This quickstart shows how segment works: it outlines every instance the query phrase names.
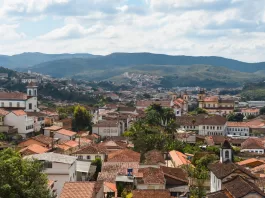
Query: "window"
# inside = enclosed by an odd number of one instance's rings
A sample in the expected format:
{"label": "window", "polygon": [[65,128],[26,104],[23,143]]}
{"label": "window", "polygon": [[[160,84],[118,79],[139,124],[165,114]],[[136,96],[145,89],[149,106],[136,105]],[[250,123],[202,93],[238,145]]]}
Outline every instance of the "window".
{"label": "window", "polygon": [[37,96],[37,90],[34,90],[34,96]]}
{"label": "window", "polygon": [[32,109],[32,103],[29,103],[29,109]]}
{"label": "window", "polygon": [[88,155],[87,158],[88,160],[92,158]]}
{"label": "window", "polygon": [[29,91],[29,96],[33,95],[32,94],[32,91],[30,89]]}
{"label": "window", "polygon": [[83,157],[84,156],[79,155],[78,158],[79,159],[81,159],[82,161]]}
{"label": "window", "polygon": [[12,102],[9,102],[9,107],[12,107]]}
{"label": "window", "polygon": [[229,158],[229,151],[225,151],[225,158]]}
{"label": "window", "polygon": [[17,107],[20,107],[20,102],[17,102]]}
{"label": "window", "polygon": [[46,161],[44,163],[44,168],[52,168],[52,162]]}
{"label": "window", "polygon": [[4,102],[1,102],[1,107],[4,107]]}

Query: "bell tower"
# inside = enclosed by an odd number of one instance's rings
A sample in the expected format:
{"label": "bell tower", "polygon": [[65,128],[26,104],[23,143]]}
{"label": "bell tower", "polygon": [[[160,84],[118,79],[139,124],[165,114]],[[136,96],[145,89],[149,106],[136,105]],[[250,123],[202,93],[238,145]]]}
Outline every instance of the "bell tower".
{"label": "bell tower", "polygon": [[199,108],[203,108],[204,106],[204,101],[206,94],[205,95],[205,90],[204,89],[200,89],[199,94],[198,92],[198,97],[197,101],[198,99]]}
{"label": "bell tower", "polygon": [[223,163],[229,161],[229,162],[233,162],[233,149],[229,142],[227,141],[229,140],[225,140],[220,149],[220,162]]}
{"label": "bell tower", "polygon": [[26,107],[25,111],[28,112],[39,112],[39,110],[37,106],[38,106],[37,91],[38,86],[34,83],[32,82],[28,84],[27,89],[27,96]]}

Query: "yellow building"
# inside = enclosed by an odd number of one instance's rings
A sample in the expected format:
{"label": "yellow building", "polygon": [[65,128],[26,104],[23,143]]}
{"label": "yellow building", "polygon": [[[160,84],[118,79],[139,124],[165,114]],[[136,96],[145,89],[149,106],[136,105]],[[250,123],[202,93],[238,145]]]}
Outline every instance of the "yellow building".
{"label": "yellow building", "polygon": [[223,99],[219,96],[206,96],[205,91],[201,89],[198,95],[198,99],[199,107],[205,109],[211,114],[216,114],[225,115],[233,112],[234,110],[235,105],[235,101],[231,99]]}

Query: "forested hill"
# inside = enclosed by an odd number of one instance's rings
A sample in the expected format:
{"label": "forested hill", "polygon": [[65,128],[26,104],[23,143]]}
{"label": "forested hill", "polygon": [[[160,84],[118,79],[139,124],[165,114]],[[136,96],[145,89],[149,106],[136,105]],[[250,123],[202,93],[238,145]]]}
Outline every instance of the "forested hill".
{"label": "forested hill", "polygon": [[62,59],[67,60],[67,59],[76,58],[91,58],[98,57],[98,56],[90,54],[85,54],[87,53],[81,54],[82,53],[74,54],[49,54],[39,53],[35,52],[37,53],[26,53],[18,54],[10,56],[4,55],[0,55],[0,66],[1,66],[12,69],[17,68],[26,68],[42,63],[46,62],[51,61]]}
{"label": "forested hill", "polygon": [[255,72],[261,70],[265,70],[265,62],[255,63],[248,63],[226,58],[220,57],[210,56],[206,57],[202,56],[173,56],[161,54],[143,53],[115,53],[105,56],[98,57],[94,59],[74,59],[69,62],[69,60],[54,61],[43,63],[36,65],[32,68],[35,71],[39,71],[43,72],[43,68],[52,68],[58,65],[64,65],[65,69],[70,69],[73,62],[78,67],[77,69],[81,68],[85,70],[86,68],[89,69],[96,67],[100,67],[102,69],[107,69],[111,68],[114,69],[118,67],[126,67],[138,65],[199,65],[204,65],[221,66],[230,69],[238,71],[247,72]]}

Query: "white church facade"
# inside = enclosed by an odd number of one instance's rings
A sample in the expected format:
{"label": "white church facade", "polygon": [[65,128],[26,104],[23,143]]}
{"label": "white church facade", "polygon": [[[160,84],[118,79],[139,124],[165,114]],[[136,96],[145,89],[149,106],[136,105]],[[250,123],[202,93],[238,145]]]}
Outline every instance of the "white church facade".
{"label": "white church facade", "polygon": [[41,111],[38,108],[37,88],[38,88],[36,84],[32,83],[30,83],[27,87],[27,93],[13,92],[0,92],[0,108],[11,109],[21,109],[27,112],[37,112]]}

